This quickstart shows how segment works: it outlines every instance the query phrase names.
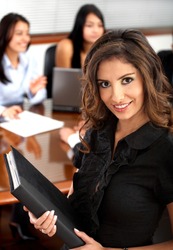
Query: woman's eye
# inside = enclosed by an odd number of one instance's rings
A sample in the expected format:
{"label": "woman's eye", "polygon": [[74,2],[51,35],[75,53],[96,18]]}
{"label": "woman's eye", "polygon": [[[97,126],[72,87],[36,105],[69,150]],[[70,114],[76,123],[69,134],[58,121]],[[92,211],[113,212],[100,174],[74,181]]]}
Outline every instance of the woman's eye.
{"label": "woman's eye", "polygon": [[92,27],[94,25],[90,24],[85,24],[85,27]]}
{"label": "woman's eye", "polygon": [[98,85],[103,88],[106,88],[110,86],[110,83],[106,81],[101,81],[103,82],[98,82]]}
{"label": "woman's eye", "polygon": [[127,77],[123,79],[122,82],[124,84],[128,84],[132,82],[133,80],[133,78],[129,77]]}

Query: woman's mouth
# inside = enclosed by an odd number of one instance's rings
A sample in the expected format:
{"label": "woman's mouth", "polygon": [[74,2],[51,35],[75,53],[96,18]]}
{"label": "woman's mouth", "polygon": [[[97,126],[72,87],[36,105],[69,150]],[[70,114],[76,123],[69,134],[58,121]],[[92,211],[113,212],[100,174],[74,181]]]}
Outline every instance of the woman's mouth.
{"label": "woman's mouth", "polygon": [[114,104],[113,107],[116,111],[121,112],[127,109],[127,107],[133,102],[131,101],[132,102],[121,104]]}

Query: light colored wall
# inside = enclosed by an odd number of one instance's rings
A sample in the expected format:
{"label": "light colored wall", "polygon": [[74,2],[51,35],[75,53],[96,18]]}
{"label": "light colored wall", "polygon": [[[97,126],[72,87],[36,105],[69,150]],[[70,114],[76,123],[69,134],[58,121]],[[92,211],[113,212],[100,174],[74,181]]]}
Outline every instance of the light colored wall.
{"label": "light colored wall", "polygon": [[155,51],[157,52],[161,50],[167,50],[172,49],[172,45],[173,41],[172,39],[172,35],[171,34],[169,35],[157,35],[149,36],[147,37],[149,42]]}
{"label": "light colored wall", "polygon": [[[167,50],[172,48],[172,36],[170,35],[154,35],[152,36],[147,36],[147,38],[149,42],[155,51],[157,52],[161,50]],[[44,66],[44,57],[46,49],[50,46],[52,45],[50,44],[37,44],[35,45],[31,45],[30,48],[31,52],[34,54],[38,61],[39,67],[41,72],[43,72]]]}

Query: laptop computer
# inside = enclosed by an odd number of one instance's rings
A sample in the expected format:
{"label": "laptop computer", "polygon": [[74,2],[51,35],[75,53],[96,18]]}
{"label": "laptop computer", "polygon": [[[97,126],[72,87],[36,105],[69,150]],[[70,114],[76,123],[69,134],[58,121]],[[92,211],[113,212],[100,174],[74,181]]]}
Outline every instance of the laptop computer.
{"label": "laptop computer", "polygon": [[63,68],[58,67],[54,67],[53,70],[52,100],[53,102],[53,110],[58,111],[79,112],[80,112],[81,100],[81,83],[80,79],[82,75],[82,71],[81,69]]}

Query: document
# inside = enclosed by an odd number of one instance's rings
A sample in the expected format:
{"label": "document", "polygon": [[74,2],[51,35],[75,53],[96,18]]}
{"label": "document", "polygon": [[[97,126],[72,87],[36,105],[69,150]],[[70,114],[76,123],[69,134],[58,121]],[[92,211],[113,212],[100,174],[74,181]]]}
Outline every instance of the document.
{"label": "document", "polygon": [[56,224],[57,226],[57,235],[67,244],[69,248],[74,248],[85,244],[74,232],[74,228],[82,229],[79,216],[76,214],[69,201],[67,197],[57,188],[22,155],[18,150],[11,146],[12,149],[9,153],[5,154],[4,157],[9,178],[10,188],[10,193],[14,196],[33,213],[36,217],[40,217],[44,212],[48,211],[55,210],[55,213],[58,217]]}
{"label": "document", "polygon": [[64,125],[64,122],[62,121],[57,120],[41,115],[28,111],[22,111],[18,116],[19,119],[9,119],[0,123],[0,127],[1,127],[14,133],[23,137],[27,137],[35,135],[41,133],[49,131],[60,128]]}

